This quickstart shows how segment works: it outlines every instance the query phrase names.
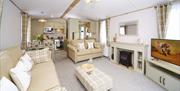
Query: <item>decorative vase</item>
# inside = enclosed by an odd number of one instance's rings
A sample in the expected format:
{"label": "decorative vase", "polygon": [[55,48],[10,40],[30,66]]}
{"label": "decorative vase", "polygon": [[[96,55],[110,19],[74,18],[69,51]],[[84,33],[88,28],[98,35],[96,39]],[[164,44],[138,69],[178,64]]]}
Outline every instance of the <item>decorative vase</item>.
{"label": "decorative vase", "polygon": [[115,43],[117,38],[115,36],[114,38],[113,36],[113,40]]}
{"label": "decorative vase", "polygon": [[116,42],[117,40],[117,34],[115,34],[114,38],[113,36],[113,41]]}
{"label": "decorative vase", "polygon": [[139,38],[137,39],[137,43],[142,45],[143,44],[143,40]]}

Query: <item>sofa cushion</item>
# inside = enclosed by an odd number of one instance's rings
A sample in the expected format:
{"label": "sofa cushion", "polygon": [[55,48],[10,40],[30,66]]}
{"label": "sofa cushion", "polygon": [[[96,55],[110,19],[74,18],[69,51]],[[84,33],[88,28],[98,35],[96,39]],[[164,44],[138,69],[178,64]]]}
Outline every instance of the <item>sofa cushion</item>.
{"label": "sofa cushion", "polygon": [[102,49],[98,49],[92,48],[94,49],[88,49],[78,52],[77,53],[78,56],[80,56],[92,54],[102,52]]}
{"label": "sofa cushion", "polygon": [[95,42],[95,39],[89,39],[85,40],[86,44],[88,42]]}
{"label": "sofa cushion", "polygon": [[77,52],[77,55],[80,56],[91,54],[91,50],[90,52],[91,49],[85,49],[87,50],[83,50],[79,52]]}
{"label": "sofa cushion", "polygon": [[24,65],[26,69],[26,71],[30,71],[32,68],[34,64],[34,63],[30,57],[26,52],[20,59],[21,61]]}
{"label": "sofa cushion", "polygon": [[79,52],[80,51],[81,51],[86,49],[84,45],[84,43],[78,43],[78,48],[77,46]]}
{"label": "sofa cushion", "polygon": [[3,51],[1,52],[0,53],[0,77],[4,76],[10,80],[11,80],[9,73],[9,70],[15,66],[13,61],[9,55],[8,56],[7,51]]}
{"label": "sofa cushion", "polygon": [[94,48],[92,49],[90,49],[90,50],[92,54],[102,52],[102,49],[98,49]]}
{"label": "sofa cushion", "polygon": [[30,84],[31,80],[31,74],[28,72],[23,71],[23,69],[19,68],[17,68],[17,65],[16,67],[11,69],[10,72],[10,74],[13,80],[19,89],[21,91],[27,91],[28,88]]}
{"label": "sofa cushion", "polygon": [[18,89],[10,80],[5,77],[2,77],[0,80],[0,87],[1,85],[0,90],[3,91],[18,91]]}
{"label": "sofa cushion", "polygon": [[27,54],[31,57],[35,64],[36,64],[48,61],[48,59],[49,61],[51,57],[50,56],[49,52],[49,48],[45,48],[41,50],[35,50],[27,52]]}
{"label": "sofa cushion", "polygon": [[101,48],[101,44],[97,42],[94,42],[94,47],[97,48]]}
{"label": "sofa cushion", "polygon": [[0,69],[0,75],[1,77],[4,76],[10,80],[12,79],[10,79],[9,70],[14,67],[15,67],[15,66],[18,62],[20,57],[21,57],[24,52],[24,51],[21,50],[20,47],[14,47],[6,49],[5,50],[0,52],[0,67],[1,71]]}
{"label": "sofa cushion", "polygon": [[84,40],[72,40],[71,39],[70,44],[76,47],[78,46],[78,43],[84,43]]}
{"label": "sofa cushion", "polygon": [[6,49],[7,53],[11,58],[14,63],[15,66],[19,61],[20,57],[25,53],[25,50],[21,50],[21,48],[19,47],[14,47]]}
{"label": "sofa cushion", "polygon": [[33,67],[32,72],[32,80],[29,88],[28,91],[45,91],[55,86],[59,85],[59,81],[57,76],[56,73],[55,67],[53,61],[51,60],[46,62],[38,64],[37,64]]}
{"label": "sofa cushion", "polygon": [[88,42],[93,42],[94,44],[95,40],[96,39],[87,39],[89,40],[85,40],[85,47],[88,48]]}
{"label": "sofa cushion", "polygon": [[88,49],[93,49],[94,47],[94,42],[87,42],[88,46]]}

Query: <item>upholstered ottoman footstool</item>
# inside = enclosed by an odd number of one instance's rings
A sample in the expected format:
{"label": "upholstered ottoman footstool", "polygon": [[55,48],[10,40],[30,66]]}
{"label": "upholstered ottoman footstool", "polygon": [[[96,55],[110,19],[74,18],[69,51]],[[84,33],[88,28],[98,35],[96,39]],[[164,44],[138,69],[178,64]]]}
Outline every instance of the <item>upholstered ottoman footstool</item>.
{"label": "upholstered ottoman footstool", "polygon": [[88,91],[105,91],[110,90],[113,86],[112,78],[107,75],[101,71],[99,69],[95,68],[93,70],[90,74],[86,72],[83,68],[79,66],[79,67],[76,68],[76,73],[75,73],[77,77],[84,86]]}

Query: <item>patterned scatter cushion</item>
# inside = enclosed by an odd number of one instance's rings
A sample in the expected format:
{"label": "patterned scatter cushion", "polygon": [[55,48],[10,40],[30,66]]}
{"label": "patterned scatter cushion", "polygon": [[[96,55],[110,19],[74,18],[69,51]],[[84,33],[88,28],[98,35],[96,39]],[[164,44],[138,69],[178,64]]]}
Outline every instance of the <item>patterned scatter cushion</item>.
{"label": "patterned scatter cushion", "polygon": [[86,50],[85,49],[84,43],[78,43],[78,51]]}
{"label": "patterned scatter cushion", "polygon": [[36,64],[49,61],[51,59],[49,49],[48,48],[44,48],[46,49],[32,51],[26,52],[29,54],[27,55],[31,55],[30,56],[34,62]]}
{"label": "patterned scatter cushion", "polygon": [[90,49],[94,48],[94,43],[92,42],[87,42],[88,46],[88,49]]}

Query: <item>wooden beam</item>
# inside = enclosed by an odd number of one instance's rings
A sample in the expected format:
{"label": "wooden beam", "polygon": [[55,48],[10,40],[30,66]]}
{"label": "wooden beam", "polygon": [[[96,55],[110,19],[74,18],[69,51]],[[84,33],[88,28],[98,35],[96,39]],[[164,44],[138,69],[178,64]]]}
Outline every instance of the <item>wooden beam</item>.
{"label": "wooden beam", "polygon": [[62,15],[61,18],[62,18],[69,12],[70,12],[71,9],[75,7],[75,5],[76,5],[81,1],[79,0],[74,0],[70,5],[65,11]]}

